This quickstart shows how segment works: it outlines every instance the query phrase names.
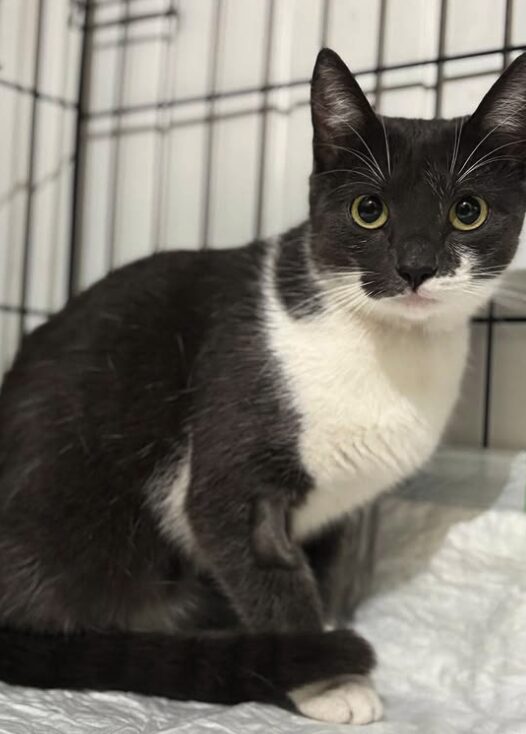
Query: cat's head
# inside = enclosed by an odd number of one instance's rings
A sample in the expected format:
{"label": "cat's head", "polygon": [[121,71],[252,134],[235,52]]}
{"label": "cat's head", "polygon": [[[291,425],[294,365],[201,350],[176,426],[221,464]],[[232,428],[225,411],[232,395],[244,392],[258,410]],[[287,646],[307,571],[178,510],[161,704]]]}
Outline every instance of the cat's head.
{"label": "cat's head", "polygon": [[422,120],[382,117],[376,115],[349,69],[335,53],[325,48],[318,56],[312,80],[311,103],[314,132],[314,168],[310,184],[311,247],[316,271],[339,305],[349,305],[379,317],[407,322],[447,323],[471,315],[492,294],[499,276],[510,262],[516,249],[526,207],[526,53],[514,61],[496,82],[470,117],[447,120]]}

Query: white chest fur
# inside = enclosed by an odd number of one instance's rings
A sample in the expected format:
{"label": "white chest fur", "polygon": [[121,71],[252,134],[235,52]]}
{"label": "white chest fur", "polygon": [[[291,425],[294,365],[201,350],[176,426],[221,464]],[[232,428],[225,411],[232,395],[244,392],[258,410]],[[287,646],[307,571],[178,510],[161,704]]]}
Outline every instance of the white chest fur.
{"label": "white chest fur", "polygon": [[421,328],[400,329],[388,324],[372,323],[350,314],[323,314],[301,319],[291,318],[271,290],[267,294],[267,320],[269,344],[282,369],[285,387],[300,418],[299,448],[301,459],[315,485],[303,506],[297,510],[292,522],[295,537],[303,538],[313,533],[320,527],[366,502],[411,474],[428,459],[436,446],[457,398],[467,352],[467,325],[451,331],[430,333]]}

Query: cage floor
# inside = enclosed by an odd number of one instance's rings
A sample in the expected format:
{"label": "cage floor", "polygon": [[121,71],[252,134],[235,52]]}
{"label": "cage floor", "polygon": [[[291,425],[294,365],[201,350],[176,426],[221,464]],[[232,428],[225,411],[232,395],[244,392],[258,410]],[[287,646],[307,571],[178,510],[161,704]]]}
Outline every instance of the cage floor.
{"label": "cage floor", "polygon": [[[466,487],[466,472],[460,481],[448,457],[447,482],[439,468],[435,480],[447,502],[440,503],[431,487],[427,501],[420,490],[418,499],[393,499],[382,513],[381,524],[390,527],[389,553],[378,553],[376,592],[359,609],[355,626],[375,644],[380,662],[375,680],[385,703],[385,720],[365,730],[375,734],[468,734],[526,734],[526,578],[523,567],[526,556],[526,516],[523,505],[526,482],[526,454],[509,463],[510,473],[493,495],[490,506],[467,507],[461,496],[477,496],[477,486]],[[114,693],[43,692],[0,685],[0,734],[24,734],[29,731],[79,734],[177,732],[239,734],[293,734],[300,731],[322,734],[345,731],[341,726],[326,725],[296,717],[274,708],[247,704],[229,708],[192,703],[185,704]],[[481,476],[477,457],[457,454],[459,465],[475,467],[472,477]],[[487,453],[480,465],[488,476]],[[499,458],[498,470],[491,476],[498,477],[503,464]],[[453,482],[460,482],[457,493]]]}

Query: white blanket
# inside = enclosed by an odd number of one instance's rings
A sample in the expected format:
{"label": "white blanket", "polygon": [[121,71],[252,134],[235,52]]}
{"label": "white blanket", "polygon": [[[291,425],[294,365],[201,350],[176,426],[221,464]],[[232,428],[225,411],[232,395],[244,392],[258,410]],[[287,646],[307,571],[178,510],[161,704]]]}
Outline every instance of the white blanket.
{"label": "white blanket", "polygon": [[371,734],[468,734],[526,734],[526,516],[510,512],[489,511],[477,519],[453,527],[427,570],[397,589],[373,598],[360,610],[358,629],[373,642],[378,652],[379,666],[376,679],[385,703],[385,721],[371,729]]}
{"label": "white blanket", "polygon": [[[392,581],[361,607],[355,625],[374,645],[380,658],[376,681],[385,704],[385,720],[362,730],[375,734],[526,734],[526,514],[496,507],[465,521],[452,523],[424,568],[398,583]],[[147,732],[206,734],[214,732],[226,734],[281,734],[308,731],[317,734],[346,731],[344,727],[321,725],[270,707],[249,704],[228,708],[191,703],[185,704],[122,694],[43,692],[0,685],[0,734],[63,732],[69,734],[131,734]],[[410,565],[412,543],[401,544],[399,558],[390,557],[391,568]],[[502,497],[519,496],[517,485],[524,482],[525,473],[515,471]],[[407,520],[407,511],[398,509],[397,519]],[[414,548],[423,544],[416,535]],[[430,512],[423,504],[417,512]],[[439,508],[430,513],[440,515]]]}

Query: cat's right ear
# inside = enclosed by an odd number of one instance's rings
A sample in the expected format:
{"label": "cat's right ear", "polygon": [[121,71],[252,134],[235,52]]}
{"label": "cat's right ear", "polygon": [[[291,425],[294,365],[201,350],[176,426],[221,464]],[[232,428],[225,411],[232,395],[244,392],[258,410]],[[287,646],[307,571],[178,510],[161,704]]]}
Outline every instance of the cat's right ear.
{"label": "cat's right ear", "polygon": [[314,69],[311,84],[311,110],[314,136],[313,140],[315,169],[320,170],[333,165],[340,149],[346,146],[354,137],[358,144],[366,129],[380,124],[367,99],[349,69],[338,55],[330,49],[325,48],[319,52]]}
{"label": "cat's right ear", "polygon": [[524,156],[526,149],[526,53],[523,53],[511,63],[489,90],[467,124],[481,135],[492,136],[492,142],[497,138],[505,138],[509,144],[518,144]]}

